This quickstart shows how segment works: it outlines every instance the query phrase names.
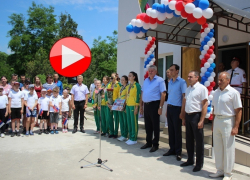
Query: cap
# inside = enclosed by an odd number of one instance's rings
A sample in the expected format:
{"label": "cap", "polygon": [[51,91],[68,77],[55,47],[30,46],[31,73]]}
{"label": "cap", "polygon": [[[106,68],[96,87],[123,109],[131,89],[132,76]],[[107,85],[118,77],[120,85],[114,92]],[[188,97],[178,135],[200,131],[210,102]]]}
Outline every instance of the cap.
{"label": "cap", "polygon": [[43,92],[44,90],[46,92],[48,90],[45,89],[40,90]]}
{"label": "cap", "polygon": [[30,83],[29,88],[34,88],[34,86],[35,85],[31,84]]}
{"label": "cap", "polygon": [[18,84],[19,85],[21,84],[18,82],[14,82],[14,85]]}
{"label": "cap", "polygon": [[46,91],[48,91],[52,92],[52,89],[50,88]]}
{"label": "cap", "polygon": [[240,62],[239,58],[235,57],[234,58],[233,56],[232,61],[236,61]]}

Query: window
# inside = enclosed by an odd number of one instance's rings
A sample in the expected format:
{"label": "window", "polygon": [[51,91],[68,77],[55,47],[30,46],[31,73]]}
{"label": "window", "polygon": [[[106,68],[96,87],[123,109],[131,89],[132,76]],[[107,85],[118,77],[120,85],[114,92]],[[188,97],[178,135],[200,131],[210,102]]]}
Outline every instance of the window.
{"label": "window", "polygon": [[164,75],[163,69],[164,71],[163,63],[164,65],[164,59],[163,58],[159,58],[158,61],[158,68],[157,66],[158,72],[160,77],[164,77],[164,76],[163,73]]}
{"label": "window", "polygon": [[159,76],[163,78],[164,79],[166,79],[166,70],[170,68],[169,67],[173,64],[173,55],[167,55],[169,56],[165,56],[164,58],[158,58],[158,68],[157,66]]}

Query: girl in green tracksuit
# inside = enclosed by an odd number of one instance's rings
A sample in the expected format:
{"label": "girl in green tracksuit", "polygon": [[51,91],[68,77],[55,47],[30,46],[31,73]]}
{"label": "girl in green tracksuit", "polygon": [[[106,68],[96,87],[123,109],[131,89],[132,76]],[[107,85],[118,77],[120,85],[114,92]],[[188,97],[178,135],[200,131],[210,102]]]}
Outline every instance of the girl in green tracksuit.
{"label": "girl in green tracksuit", "polygon": [[[128,133],[127,120],[127,116],[125,110],[125,109],[122,111],[118,111],[119,118],[120,124],[121,137],[117,139],[120,141],[123,141],[127,139]],[[121,83],[122,85],[120,89],[119,96],[118,98],[120,99],[124,99],[126,100],[128,85],[128,77],[126,76],[122,76],[121,79]]]}
{"label": "girl in green tracksuit", "polygon": [[99,119],[100,115],[101,97],[100,91],[101,89],[101,81],[99,80],[97,80],[95,84],[96,87],[93,93],[92,100],[92,105],[94,110],[94,114],[95,122],[97,127],[97,131],[96,129],[95,134],[101,133],[100,132],[100,117]]}
{"label": "girl in green tracksuit", "polygon": [[137,73],[133,72],[130,72],[128,78],[130,83],[127,89],[126,107],[127,119],[128,128],[129,136],[129,140],[125,142],[129,145],[132,145],[137,143],[138,127],[138,118],[139,104],[141,93],[141,87],[138,80],[138,76]]}

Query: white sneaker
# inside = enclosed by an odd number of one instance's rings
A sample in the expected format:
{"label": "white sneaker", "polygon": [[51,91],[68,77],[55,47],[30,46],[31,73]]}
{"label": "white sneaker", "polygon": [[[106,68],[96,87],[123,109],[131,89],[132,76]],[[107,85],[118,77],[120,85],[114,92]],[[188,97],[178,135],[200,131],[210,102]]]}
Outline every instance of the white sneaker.
{"label": "white sneaker", "polygon": [[99,134],[99,131],[95,131],[94,134]]}
{"label": "white sneaker", "polygon": [[64,130],[63,128],[62,133],[65,133],[65,129]]}
{"label": "white sneaker", "polygon": [[4,138],[5,136],[5,134],[3,133],[1,133],[1,137]]}
{"label": "white sneaker", "polygon": [[68,131],[66,128],[64,132],[67,133]]}
{"label": "white sneaker", "polygon": [[124,141],[128,138],[126,138],[122,136],[121,137],[117,139],[120,141]]}
{"label": "white sneaker", "polygon": [[231,177],[224,177],[223,180],[231,180],[232,179],[232,175]]}
{"label": "white sneaker", "polygon": [[131,140],[130,139],[125,142],[127,145]]}
{"label": "white sneaker", "polygon": [[215,178],[219,177],[223,177],[224,175],[224,173],[219,171],[217,171],[217,172],[213,174],[209,174],[209,177]]}
{"label": "white sneaker", "polygon": [[131,145],[137,144],[137,141],[131,141],[126,144]]}

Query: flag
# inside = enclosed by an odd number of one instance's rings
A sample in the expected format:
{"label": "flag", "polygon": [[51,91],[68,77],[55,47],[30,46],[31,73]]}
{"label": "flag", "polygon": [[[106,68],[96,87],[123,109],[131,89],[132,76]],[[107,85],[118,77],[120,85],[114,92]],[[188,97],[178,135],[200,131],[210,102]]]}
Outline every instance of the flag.
{"label": "flag", "polygon": [[145,8],[148,1],[149,0],[138,0],[139,2],[140,7],[141,11],[141,13],[145,13],[146,12]]}
{"label": "flag", "polygon": [[0,129],[5,123],[0,120]]}
{"label": "flag", "polygon": [[30,117],[31,115],[31,113],[29,107],[26,107],[26,117]]}
{"label": "flag", "polygon": [[59,112],[59,108],[55,105],[53,106],[54,112]]}
{"label": "flag", "polygon": [[43,112],[43,111],[44,110],[40,109],[39,115],[42,116]]}
{"label": "flag", "polygon": [[6,124],[9,124],[11,121],[11,116],[9,116],[7,121]]}
{"label": "flag", "polygon": [[65,125],[69,122],[68,121],[66,117],[63,121],[63,125]]}

